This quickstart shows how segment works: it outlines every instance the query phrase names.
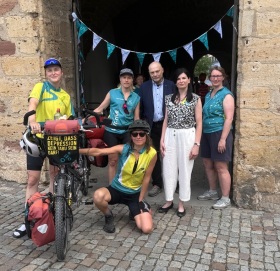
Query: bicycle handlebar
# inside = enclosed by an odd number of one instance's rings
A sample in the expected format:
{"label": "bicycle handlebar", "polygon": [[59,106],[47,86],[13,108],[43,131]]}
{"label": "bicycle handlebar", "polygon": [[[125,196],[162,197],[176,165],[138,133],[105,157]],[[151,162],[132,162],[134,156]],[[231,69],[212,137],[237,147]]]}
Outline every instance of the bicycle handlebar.
{"label": "bicycle handlebar", "polygon": [[28,122],[28,120],[29,116],[30,116],[36,113],[36,112],[37,111],[33,110],[28,112],[24,115],[24,118],[23,125],[27,126]]}
{"label": "bicycle handlebar", "polygon": [[92,125],[84,124],[83,123],[83,127],[88,129],[93,128],[100,128],[103,126],[101,125],[109,126],[112,122],[112,120],[108,118],[104,118],[101,122],[100,117],[101,116],[97,113],[91,110],[85,109],[82,110],[88,115],[85,118],[85,123],[89,117],[90,116],[94,116],[96,119],[96,124],[97,122],[96,126],[93,127]]}

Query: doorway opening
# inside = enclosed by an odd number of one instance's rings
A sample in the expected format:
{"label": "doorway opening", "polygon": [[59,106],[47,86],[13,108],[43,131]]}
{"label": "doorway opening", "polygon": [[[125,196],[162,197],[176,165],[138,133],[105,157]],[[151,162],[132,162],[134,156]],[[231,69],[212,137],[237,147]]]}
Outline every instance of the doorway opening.
{"label": "doorway opening", "polygon": [[[82,74],[82,82],[85,102],[99,103],[103,100],[107,92],[119,84],[119,70],[126,67],[132,69],[135,74],[141,73],[148,79],[148,66],[154,59],[154,54],[160,53],[160,61],[165,71],[164,78],[171,79],[174,70],[179,67],[186,67],[193,75],[197,61],[205,55],[212,54],[228,74],[232,74],[233,50],[235,45],[233,41],[233,16],[227,15],[237,0],[222,1],[218,0],[186,0],[156,0],[152,1],[146,0],[123,0],[119,1],[109,0],[105,1],[95,0],[73,0],[76,5],[76,13],[89,30],[82,35],[79,46],[84,59],[81,66]],[[202,167],[202,163],[198,162],[198,169],[194,168],[197,180],[206,182]],[[102,39],[93,51],[93,39],[95,34]],[[130,52],[124,62],[121,48]],[[110,44],[116,46],[108,58],[108,48]],[[192,44],[192,54],[183,47],[188,44]],[[137,52],[144,53],[144,57],[141,65]],[[220,33],[214,26],[220,21]],[[204,33],[207,38],[207,42],[200,38]],[[176,49],[175,57],[169,53]]]}

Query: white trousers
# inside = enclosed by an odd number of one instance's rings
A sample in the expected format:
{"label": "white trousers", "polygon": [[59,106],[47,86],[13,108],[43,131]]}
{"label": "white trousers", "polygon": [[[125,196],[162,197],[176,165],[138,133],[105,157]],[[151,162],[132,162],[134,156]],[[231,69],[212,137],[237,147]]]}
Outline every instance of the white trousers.
{"label": "white trousers", "polygon": [[184,202],[190,200],[191,192],[190,183],[191,177],[194,161],[189,159],[189,155],[191,150],[194,145],[195,139],[195,128],[185,129],[179,129],[167,128],[165,135],[165,154],[163,158],[163,179],[165,195],[166,201],[173,201],[174,194],[176,189],[177,182],[179,179],[179,199]]}

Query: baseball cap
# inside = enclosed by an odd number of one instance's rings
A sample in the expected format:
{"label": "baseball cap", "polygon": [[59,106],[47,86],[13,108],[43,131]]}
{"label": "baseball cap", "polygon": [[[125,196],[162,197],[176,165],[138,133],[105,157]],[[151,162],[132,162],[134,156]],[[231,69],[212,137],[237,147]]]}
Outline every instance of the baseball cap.
{"label": "baseball cap", "polygon": [[50,58],[46,60],[44,64],[44,68],[46,68],[50,66],[55,65],[61,67],[62,67],[61,64],[57,59],[53,58]]}
{"label": "baseball cap", "polygon": [[121,70],[119,76],[121,76],[127,74],[132,76],[133,78],[134,76],[133,71],[132,70],[128,68],[125,68]]}

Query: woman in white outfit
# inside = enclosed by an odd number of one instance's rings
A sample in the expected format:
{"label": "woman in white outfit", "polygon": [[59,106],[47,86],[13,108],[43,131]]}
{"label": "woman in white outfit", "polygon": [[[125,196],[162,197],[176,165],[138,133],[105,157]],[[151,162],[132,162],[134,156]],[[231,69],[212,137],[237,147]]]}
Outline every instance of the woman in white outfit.
{"label": "woman in white outfit", "polygon": [[195,158],[198,156],[202,129],[202,104],[199,96],[193,93],[191,83],[190,73],[184,68],[180,68],[175,71],[174,81],[176,85],[176,90],[174,94],[166,96],[165,101],[166,110],[165,117],[163,124],[161,140],[161,151],[163,158],[163,179],[166,202],[163,206],[158,209],[158,212],[166,214],[169,209],[173,208],[173,200],[176,186],[179,179],[179,200],[177,212],[177,216],[183,217],[185,214],[184,202],[189,201],[191,193],[190,184],[191,175]]}

